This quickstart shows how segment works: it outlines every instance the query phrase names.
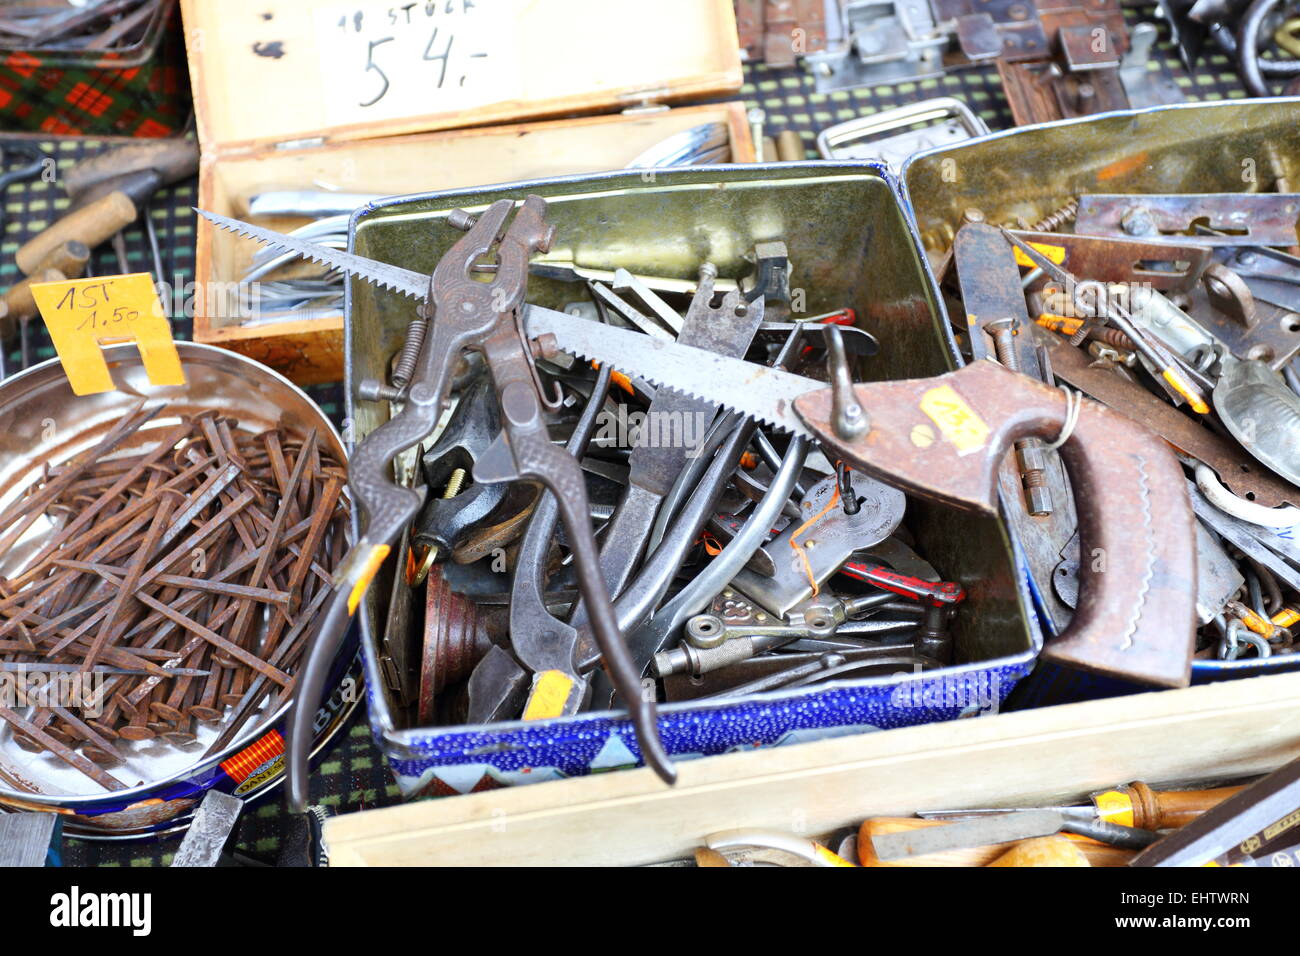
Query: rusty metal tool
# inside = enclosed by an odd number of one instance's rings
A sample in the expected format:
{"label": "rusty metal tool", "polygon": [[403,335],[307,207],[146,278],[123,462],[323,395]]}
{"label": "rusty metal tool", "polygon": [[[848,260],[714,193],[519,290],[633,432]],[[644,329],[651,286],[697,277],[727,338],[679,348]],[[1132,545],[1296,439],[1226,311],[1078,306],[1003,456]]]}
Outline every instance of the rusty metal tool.
{"label": "rusty metal tool", "polygon": [[1300,497],[1293,486],[1254,464],[1253,460],[1239,445],[1186,416],[1144,388],[1092,363],[1086,354],[1058,339],[1049,345],[1049,354],[1054,373],[1070,385],[1156,433],[1174,449],[1209,465],[1235,494],[1267,507],[1278,507],[1287,503],[1300,505]]}
{"label": "rusty metal tool", "polygon": [[811,488],[807,497],[800,504],[800,517],[755,553],[749,565],[733,577],[731,585],[774,614],[784,618],[797,604],[815,595],[818,588],[856,552],[879,543],[895,531],[905,514],[905,497],[898,489],[873,477],[858,476],[854,486],[858,510],[851,515],[838,504],[840,496],[836,476],[828,476]]}
{"label": "rusty metal tool", "polygon": [[[455,365],[464,350],[482,351],[491,372],[504,427],[500,439],[475,465],[474,478],[482,483],[535,479],[554,493],[573,553],[579,585],[605,665],[630,714],[644,760],[667,782],[675,780],[675,771],[658,736],[655,703],[640,693],[640,680],[623,639],[599,566],[599,554],[590,524],[585,484],[578,461],[551,443],[543,413],[551,404],[544,394],[522,318],[530,255],[550,250],[555,230],[544,221],[546,204],[540,197],[528,196],[507,229],[513,202],[499,200],[477,218],[457,209],[448,216],[448,224],[467,232],[414,287],[408,271],[327,249],[209,213],[202,214],[219,226],[344,269],[381,286],[393,286],[424,299],[420,320],[412,324],[391,384],[362,383],[362,397],[401,399],[402,409],[357,446],[348,472],[354,496],[366,519],[364,532],[337,573],[336,593],[316,632],[309,658],[299,678],[290,731],[288,770],[291,806],[300,813],[307,804],[307,754],[316,702],[324,688],[328,668],[351,617],[392,547],[422,505],[419,492],[392,484],[387,466],[401,451],[424,439],[436,425],[451,386]],[[478,281],[471,265],[495,249],[498,261],[491,281]],[[537,348],[543,356],[548,350],[544,340]]]}
{"label": "rusty metal tool", "polygon": [[[891,600],[892,596],[884,593],[842,598],[825,593],[796,605],[783,619],[773,618],[740,599],[729,589],[715,601],[709,613],[697,615],[687,621],[684,641],[676,648],[656,654],[652,667],[655,676],[664,677],[679,673],[702,675],[753,657],[759,653],[795,643],[831,639],[837,634],[838,628],[851,618],[879,607]],[[871,633],[879,635],[911,632],[919,623],[914,619],[872,623]]]}
{"label": "rusty metal tool", "polygon": [[1150,846],[1159,839],[1157,833],[1098,820],[1085,820],[1054,809],[1035,809],[982,816],[935,827],[927,827],[871,836],[875,857],[885,862],[949,851],[1004,843],[1071,832],[1120,848],[1139,849]]}
{"label": "rusty metal tool", "polygon": [[[664,649],[671,636],[680,631],[690,616],[704,610],[732,579],[758,552],[775,520],[793,492],[805,493],[798,485],[798,478],[807,457],[809,441],[802,435],[792,438],[784,457],[780,458],[762,432],[755,430],[756,445],[771,452],[774,474],[753,511],[718,555],[691,582],[658,609],[650,620],[641,625],[630,638],[633,654],[638,663],[649,662]],[[774,367],[783,368],[796,353],[804,330],[797,325],[788,331],[786,340],[773,363]]]}
{"label": "rusty metal tool", "polygon": [[[795,375],[599,326],[553,311],[530,306],[525,312],[530,335],[553,335],[559,347],[583,358],[612,363],[657,384],[716,401],[769,424],[816,439],[851,466],[912,493],[963,508],[993,512],[995,467],[1011,441],[1031,434],[1063,441],[1062,453],[1075,489],[1083,547],[1106,554],[1106,574],[1085,569],[1080,606],[1067,630],[1043,651],[1048,660],[1167,687],[1189,683],[1195,610],[1193,599],[1195,532],[1181,468],[1156,437],[1111,411],[1081,400],[1076,405],[1062,392],[985,361],[933,379],[857,384],[837,402],[832,387]],[[866,432],[855,438],[843,438],[844,426],[832,410],[855,402],[870,420]],[[1067,435],[1061,434],[1068,418],[1075,423]]]}
{"label": "rusty metal tool", "polygon": [[421,465],[430,494],[411,530],[410,548],[413,562],[419,573],[409,583],[418,585],[434,562],[447,560],[472,529],[484,523],[504,500],[508,489],[506,485],[475,483],[470,479],[475,462],[491,445],[501,430],[500,416],[492,397],[492,382],[484,370],[464,390],[457,406],[436,442],[421,458]]}
{"label": "rusty metal tool", "polygon": [[233,832],[243,808],[243,801],[236,797],[217,790],[209,790],[203,799],[186,834],[171,863],[172,867],[187,868],[216,867],[221,859],[226,845]]}
{"label": "rusty metal tool", "polygon": [[1186,291],[1194,287],[1211,260],[1212,250],[1153,239],[1089,235],[1043,231],[1011,230],[1017,237],[1036,246],[1048,246],[1065,251],[1061,265],[1076,275],[1084,275],[1106,282],[1142,282],[1157,290]]}
{"label": "rusty metal tool", "polygon": [[[1097,236],[1148,236],[1168,243],[1214,247],[1237,246],[1291,246],[1297,243],[1297,223],[1300,219],[1300,193],[1237,192],[1196,194],[1092,194],[1080,196],[1075,228],[1077,232]],[[1196,229],[1198,225],[1208,226],[1206,233]]]}
{"label": "rusty metal tool", "polygon": [[1042,809],[990,814],[986,817],[976,817],[945,825],[873,835],[870,841],[877,859],[885,862],[910,857],[1002,843],[1007,843],[1070,832],[1124,849],[1141,849],[1155,843],[1161,837],[1151,830],[1142,830],[1095,819],[1080,819],[1058,810]]}
{"label": "rusty metal tool", "polygon": [[[1004,366],[1045,381],[1045,374],[1035,347],[1021,290],[1015,256],[995,228],[982,222],[973,222],[962,226],[954,243],[953,252],[964,303],[972,357],[979,358],[995,357]],[[1054,498],[1060,498],[1062,490],[1058,464],[1049,461],[1038,439],[1026,439],[1016,443],[1015,450],[1024,502],[1029,514],[1036,517],[1050,516],[1054,509]],[[1047,524],[1031,525],[1022,528],[1025,537],[1048,534]]]}
{"label": "rusty metal tool", "polygon": [[[857,439],[842,439],[831,424],[832,389],[815,380],[596,324],[535,306],[519,306],[528,337],[555,336],[550,342],[561,349],[717,403],[796,434],[815,437],[855,468],[919,495],[969,509],[994,512],[994,468],[1015,438],[1031,434],[1063,441],[1062,453],[1075,488],[1083,548],[1107,554],[1106,574],[1085,570],[1079,607],[1068,629],[1045,648],[1046,659],[1154,684],[1183,687],[1189,682],[1195,612],[1193,595],[1195,532],[1182,472],[1173,456],[1145,429],[1104,408],[1081,400],[1077,405],[1060,391],[984,361],[933,379],[853,385],[852,397],[870,417],[869,430]],[[211,221],[354,273],[378,285],[419,299],[427,294],[430,279],[418,273],[314,245],[206,213]],[[361,596],[385,552],[357,560],[342,577]],[[418,508],[418,496],[408,491],[399,498]],[[1075,423],[1068,434],[1061,434],[1068,418]],[[407,438],[418,442],[424,430]]]}
{"label": "rusty metal tool", "polygon": [[[956,235],[953,251],[972,355],[977,358],[997,357],[1004,365],[1050,384],[1050,373],[1037,348],[1038,340],[1052,338],[1034,327],[1029,319],[1014,250],[995,228],[980,220],[964,224]],[[1078,522],[1059,454],[1045,450],[1040,441],[1019,442],[1014,453],[999,465],[998,474],[1004,516],[1024,549],[1025,561],[1034,590],[1043,597],[1041,608],[1049,632],[1057,632],[1068,618],[1069,610],[1054,599],[1051,584],[1053,570],[1061,549],[1073,533]]]}

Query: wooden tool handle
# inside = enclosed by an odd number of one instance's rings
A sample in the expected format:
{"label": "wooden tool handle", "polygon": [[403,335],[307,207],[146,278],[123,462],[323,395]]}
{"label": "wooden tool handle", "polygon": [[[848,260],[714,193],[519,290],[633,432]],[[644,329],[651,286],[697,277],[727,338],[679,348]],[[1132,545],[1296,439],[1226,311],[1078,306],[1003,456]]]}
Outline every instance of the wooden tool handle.
{"label": "wooden tool handle", "polygon": [[1050,836],[1020,841],[987,865],[991,867],[1091,867],[1089,860],[1077,842],[1061,836]]}
{"label": "wooden tool handle", "polygon": [[[1080,597],[1069,628],[1042,651],[1044,659],[1121,678],[1163,686],[1185,686],[1190,682],[1195,620],[1195,528],[1182,469],[1166,445],[1145,428],[1091,400],[1081,399],[1077,421],[1061,451],[1074,491],[1081,545]],[[996,469],[1013,442],[1033,436],[1055,441],[1066,423],[1068,403],[1061,391],[990,361],[976,361],[958,371],[928,379],[855,385],[855,397],[871,418],[867,434],[847,442],[834,433],[830,388],[801,395],[794,403],[799,415],[844,462],[918,496],[996,514]]]}
{"label": "wooden tool handle", "polygon": [[1126,789],[1132,801],[1133,813],[1133,826],[1144,829],[1166,829],[1182,827],[1213,807],[1244,789],[1242,786],[1190,791],[1157,791],[1139,781],[1130,784]]}
{"label": "wooden tool handle", "polygon": [[29,319],[35,316],[38,311],[30,286],[34,283],[60,281],[67,277],[58,269],[42,269],[32,276],[17,283],[8,290],[3,299],[8,309],[8,315],[15,319]]}
{"label": "wooden tool handle", "polygon": [[102,152],[75,165],[63,176],[65,189],[70,196],[78,196],[95,185],[122,175],[152,169],[159,172],[162,184],[168,184],[190,176],[198,169],[199,153],[197,141],[181,138],[164,138],[129,144]]}
{"label": "wooden tool handle", "polygon": [[90,249],[85,243],[75,240],[70,240],[60,245],[47,254],[37,267],[36,271],[40,273],[51,269],[56,270],[67,278],[78,278],[83,275],[90,258]]}
{"label": "wooden tool handle", "polygon": [[93,203],[63,217],[18,249],[14,259],[20,270],[29,275],[38,268],[44,259],[66,242],[77,241],[92,249],[134,221],[137,214],[135,206],[124,193],[114,192]]}

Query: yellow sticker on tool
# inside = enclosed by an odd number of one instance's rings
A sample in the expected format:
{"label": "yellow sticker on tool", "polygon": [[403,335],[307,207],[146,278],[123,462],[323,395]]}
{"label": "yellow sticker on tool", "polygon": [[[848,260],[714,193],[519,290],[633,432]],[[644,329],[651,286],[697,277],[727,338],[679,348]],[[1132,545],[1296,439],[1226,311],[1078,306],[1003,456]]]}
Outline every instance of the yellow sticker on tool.
{"label": "yellow sticker on tool", "polygon": [[1281,611],[1277,612],[1271,619],[1272,623],[1280,627],[1289,628],[1294,624],[1300,621],[1300,613],[1293,609],[1284,607]]}
{"label": "yellow sticker on tool", "polygon": [[1112,790],[1095,795],[1093,799],[1099,818],[1107,822],[1129,827],[1134,827],[1133,804],[1131,798],[1123,792]]}
{"label": "yellow sticker on tool", "polygon": [[551,669],[538,674],[531,694],[523,714],[524,721],[552,718],[561,716],[574,685],[572,677],[559,670]]}
{"label": "yellow sticker on tool", "polygon": [[1210,410],[1208,405],[1193,386],[1175,369],[1171,367],[1163,371],[1162,376],[1174,389],[1188,401],[1193,410],[1199,414],[1208,414]]}
{"label": "yellow sticker on tool", "polygon": [[[1065,247],[1041,243],[1027,243],[1033,248],[1055,264],[1060,265],[1064,262],[1066,251]],[[1035,263],[1018,248],[1014,248],[1015,260],[1018,266],[1029,267],[1034,267]]]}
{"label": "yellow sticker on tool", "polygon": [[921,399],[920,408],[938,427],[944,438],[956,447],[960,456],[982,449],[987,443],[990,431],[987,425],[954,388],[947,384],[926,390]]}
{"label": "yellow sticker on tool", "polygon": [[116,388],[100,346],[132,342],[138,347],[150,384],[157,386],[185,385],[185,378],[169,322],[161,306],[152,277],[147,273],[123,275],[32,284],[31,290],[75,395],[87,395],[111,391]]}
{"label": "yellow sticker on tool", "polygon": [[373,547],[366,558],[360,574],[349,595],[348,604],[348,615],[354,614],[370,583],[391,551],[391,547],[385,543]]}
{"label": "yellow sticker on tool", "polygon": [[1082,319],[1073,317],[1057,315],[1052,313],[1041,313],[1035,321],[1038,325],[1052,331],[1073,336],[1082,325]]}
{"label": "yellow sticker on tool", "polygon": [[855,864],[845,859],[824,846],[814,842],[813,849],[815,856],[830,866],[856,868]]}

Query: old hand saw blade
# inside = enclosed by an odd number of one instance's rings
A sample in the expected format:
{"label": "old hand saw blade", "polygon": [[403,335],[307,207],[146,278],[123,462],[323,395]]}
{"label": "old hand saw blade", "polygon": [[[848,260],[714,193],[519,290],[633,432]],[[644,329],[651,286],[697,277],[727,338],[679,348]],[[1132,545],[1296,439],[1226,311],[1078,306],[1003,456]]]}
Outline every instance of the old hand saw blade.
{"label": "old hand saw blade", "polygon": [[359,277],[376,286],[390,289],[423,301],[427,296],[430,279],[427,275],[324,246],[196,208],[195,211],[218,227],[244,237],[294,253],[304,258],[330,266]]}
{"label": "old hand saw blade", "polygon": [[[793,400],[803,394],[828,387],[824,383],[798,375],[604,325],[531,304],[525,308],[525,324],[529,337],[551,335],[560,349],[584,359],[594,360],[657,385],[699,398],[758,421],[796,434],[813,435],[794,411]],[[429,276],[296,238],[196,208],[201,215],[220,228],[346,272],[374,284],[424,301],[429,287]]]}
{"label": "old hand saw blade", "polygon": [[618,370],[691,397],[698,398],[766,424],[797,434],[815,437],[792,408],[795,397],[829,387],[816,380],[708,351],[616,328],[541,307],[527,305],[524,318],[529,337],[553,336],[559,349],[581,358],[609,364]]}

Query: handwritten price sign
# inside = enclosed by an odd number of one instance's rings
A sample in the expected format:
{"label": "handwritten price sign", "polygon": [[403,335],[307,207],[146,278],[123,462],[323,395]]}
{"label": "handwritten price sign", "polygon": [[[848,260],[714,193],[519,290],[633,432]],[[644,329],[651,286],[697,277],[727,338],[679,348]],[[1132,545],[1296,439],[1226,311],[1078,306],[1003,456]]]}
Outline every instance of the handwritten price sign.
{"label": "handwritten price sign", "polygon": [[422,0],[399,3],[356,0],[351,4],[325,7],[315,13],[322,80],[327,110],[333,122],[341,123],[412,116],[463,108],[507,97],[513,88],[514,57],[513,10],[518,0]]}
{"label": "handwritten price sign", "polygon": [[100,346],[133,341],[138,347],[151,385],[185,385],[184,375],[168,321],[162,309],[150,274],[134,274],[33,284],[32,293],[76,396],[111,391],[116,388]]}

